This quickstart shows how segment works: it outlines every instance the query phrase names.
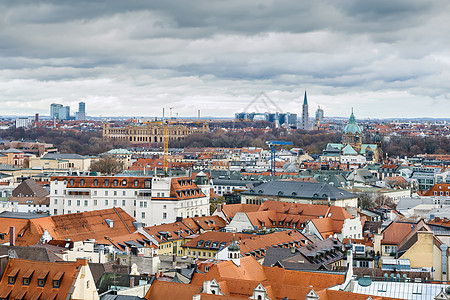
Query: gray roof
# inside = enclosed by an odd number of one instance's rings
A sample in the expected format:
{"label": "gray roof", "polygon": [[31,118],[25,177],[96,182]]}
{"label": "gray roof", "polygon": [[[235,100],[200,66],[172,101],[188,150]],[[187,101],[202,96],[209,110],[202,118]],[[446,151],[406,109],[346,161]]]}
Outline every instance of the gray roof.
{"label": "gray roof", "polygon": [[271,182],[264,183],[250,190],[240,193],[243,195],[275,196],[291,198],[310,199],[328,199],[328,197],[332,200],[351,199],[357,197],[357,195],[337,188],[329,184],[323,183],[288,181],[269,181]]}
{"label": "gray roof", "polygon": [[253,185],[258,183],[261,181],[249,180],[237,180],[219,179],[213,179],[213,183],[214,185],[229,186],[246,186],[250,184],[254,184]]}
{"label": "gray roof", "polygon": [[0,213],[0,219],[3,218],[7,218],[26,219],[33,219],[47,217],[50,215],[44,214],[34,214],[22,212],[10,212],[7,211]]}
{"label": "gray roof", "polygon": [[101,300],[135,300],[144,299],[137,296],[122,295],[118,295],[106,294],[100,297]]}
{"label": "gray roof", "polygon": [[30,247],[16,246],[10,246],[0,245],[0,255],[8,255],[10,251],[14,252],[18,258],[23,259],[38,261],[52,262],[60,260],[57,256],[49,252],[46,248],[37,246]]}
{"label": "gray roof", "polygon": [[70,153],[47,153],[41,158],[48,159],[55,159],[59,160],[68,159],[86,159],[87,157],[78,154]]}

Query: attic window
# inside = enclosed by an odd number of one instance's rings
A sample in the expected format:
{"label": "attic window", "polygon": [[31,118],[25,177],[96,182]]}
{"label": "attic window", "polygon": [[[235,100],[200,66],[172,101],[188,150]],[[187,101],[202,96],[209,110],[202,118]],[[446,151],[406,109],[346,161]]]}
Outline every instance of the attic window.
{"label": "attic window", "polygon": [[139,180],[134,180],[134,185],[136,188],[139,184]]}
{"label": "attic window", "polygon": [[68,184],[73,185],[74,185],[74,179],[70,179],[70,183]]}
{"label": "attic window", "polygon": [[109,186],[109,180],[107,179],[105,179],[104,184],[105,186]]}
{"label": "attic window", "polygon": [[278,194],[279,195],[283,195],[283,191],[279,191]]}
{"label": "attic window", "polygon": [[23,285],[24,285],[28,286],[30,283],[30,281],[33,275],[34,271],[35,270],[28,270],[23,276]]}
{"label": "attic window", "polygon": [[98,179],[94,179],[94,183],[93,181],[94,186],[98,186]]}
{"label": "attic window", "polygon": [[116,178],[113,182],[113,186],[118,186],[118,181]]}
{"label": "attic window", "polygon": [[85,181],[86,180],[82,179],[80,181],[80,186],[84,186],[85,185]]}
{"label": "attic window", "polygon": [[8,275],[8,284],[14,285],[17,277],[17,273],[18,274],[20,270],[19,268],[16,268],[12,270]]}
{"label": "attic window", "polygon": [[126,186],[127,185],[127,181],[125,178],[122,182],[122,186]]}
{"label": "attic window", "polygon": [[49,271],[45,271],[39,275],[38,278],[38,287],[44,287]]}

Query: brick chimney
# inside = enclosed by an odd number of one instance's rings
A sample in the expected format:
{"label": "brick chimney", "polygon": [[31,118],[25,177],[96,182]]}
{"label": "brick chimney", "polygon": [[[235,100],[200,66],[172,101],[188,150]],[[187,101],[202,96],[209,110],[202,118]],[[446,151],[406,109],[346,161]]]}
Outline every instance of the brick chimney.
{"label": "brick chimney", "polygon": [[15,228],[16,227],[12,226],[11,225],[9,233],[10,237],[10,246],[15,246]]}

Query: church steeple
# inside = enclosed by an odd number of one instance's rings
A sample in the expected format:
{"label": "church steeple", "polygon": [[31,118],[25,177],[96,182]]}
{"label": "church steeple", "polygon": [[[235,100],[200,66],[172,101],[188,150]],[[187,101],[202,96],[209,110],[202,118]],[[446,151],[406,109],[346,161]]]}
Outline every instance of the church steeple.
{"label": "church steeple", "polygon": [[228,249],[228,258],[233,261],[234,264],[238,266],[240,266],[240,248],[238,244],[236,243],[235,238],[233,233],[233,240],[231,244],[227,247]]}
{"label": "church steeple", "polygon": [[305,89],[304,100],[302,107],[302,116],[301,125],[301,129],[305,130],[309,130],[309,119],[308,104],[306,91]]}

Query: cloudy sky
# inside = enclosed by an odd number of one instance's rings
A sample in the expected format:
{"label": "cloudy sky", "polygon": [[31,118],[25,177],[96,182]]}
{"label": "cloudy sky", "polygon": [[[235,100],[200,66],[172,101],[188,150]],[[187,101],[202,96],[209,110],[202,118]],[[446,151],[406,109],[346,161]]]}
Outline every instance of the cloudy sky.
{"label": "cloudy sky", "polygon": [[308,93],[311,115],[320,104],[327,116],[348,116],[353,106],[358,118],[409,117],[450,117],[450,1],[446,0],[324,0],[312,1],[290,0],[135,0],[97,1],[93,0],[17,1],[0,0],[0,115],[49,115],[49,105],[54,102],[71,106],[73,114],[79,101],[85,101],[87,113],[93,116],[161,116],[163,107],[182,117],[195,116],[200,108],[203,116],[233,116],[235,112],[254,109],[250,104],[263,91],[281,111],[300,114],[304,90]]}

